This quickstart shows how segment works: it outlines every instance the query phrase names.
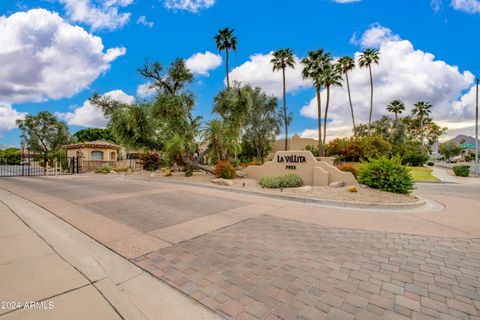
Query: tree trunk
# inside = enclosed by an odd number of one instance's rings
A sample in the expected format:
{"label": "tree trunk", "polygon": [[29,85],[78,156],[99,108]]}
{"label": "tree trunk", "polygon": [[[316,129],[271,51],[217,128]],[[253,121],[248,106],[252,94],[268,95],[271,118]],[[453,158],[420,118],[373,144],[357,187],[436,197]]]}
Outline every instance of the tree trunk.
{"label": "tree trunk", "polygon": [[321,115],[322,117],[321,110],[321,95],[320,88],[317,88],[316,91],[317,100],[318,122],[318,140],[319,140],[318,144],[318,148],[319,154],[322,154],[323,152],[322,138],[321,121]]}
{"label": "tree trunk", "polygon": [[424,140],[423,123],[423,116],[420,120],[420,127],[421,143],[421,149],[423,153],[424,147]]}
{"label": "tree trunk", "polygon": [[324,123],[323,145],[322,155],[324,158],[325,154],[325,149],[324,147],[326,143],[327,131],[327,124],[328,114],[330,95],[330,87],[328,84],[326,88],[327,90],[327,97],[325,110]]}
{"label": "tree trunk", "polygon": [[282,69],[283,77],[283,104],[285,131],[285,147],[284,145],[285,151],[288,151],[288,122],[287,115],[286,96],[286,87],[285,72],[285,68]]}
{"label": "tree trunk", "polygon": [[372,74],[371,65],[369,65],[370,83],[371,87],[370,106],[369,119],[368,130],[369,135],[371,131],[371,125],[373,106],[373,78]]}
{"label": "tree trunk", "polygon": [[346,79],[347,85],[347,89],[348,93],[349,101],[351,112],[352,118],[353,130],[355,137],[356,135],[355,127],[356,129],[354,114],[353,106],[351,96],[350,86],[349,83],[348,72],[345,72]]}
{"label": "tree trunk", "polygon": [[229,72],[229,52],[227,47],[226,49],[226,76],[227,84],[227,88],[230,89]]}
{"label": "tree trunk", "polygon": [[200,169],[213,174],[215,172],[206,166],[200,164],[193,161],[188,157],[183,157],[183,162],[189,166],[196,169]]}

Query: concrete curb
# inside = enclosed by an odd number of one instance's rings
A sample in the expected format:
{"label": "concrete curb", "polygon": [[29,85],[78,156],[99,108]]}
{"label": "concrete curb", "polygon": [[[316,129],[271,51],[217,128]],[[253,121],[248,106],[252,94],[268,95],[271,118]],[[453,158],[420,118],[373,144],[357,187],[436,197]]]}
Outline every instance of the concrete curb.
{"label": "concrete curb", "polygon": [[426,207],[427,201],[421,197],[414,195],[421,200],[414,203],[404,203],[406,204],[398,203],[370,203],[347,201],[324,200],[311,198],[307,198],[294,196],[273,194],[251,191],[235,189],[225,188],[217,186],[186,182],[176,181],[161,181],[148,178],[147,179],[131,178],[123,175],[123,179],[139,180],[143,181],[168,184],[183,185],[193,187],[203,188],[250,195],[258,196],[267,198],[276,199],[301,203],[340,208],[361,209],[390,210],[405,210],[418,209]]}

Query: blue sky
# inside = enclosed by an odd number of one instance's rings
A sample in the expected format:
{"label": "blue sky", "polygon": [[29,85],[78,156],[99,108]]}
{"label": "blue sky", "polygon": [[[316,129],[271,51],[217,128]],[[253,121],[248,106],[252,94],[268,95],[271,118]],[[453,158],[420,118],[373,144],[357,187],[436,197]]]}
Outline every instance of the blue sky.
{"label": "blue sky", "polygon": [[[268,93],[278,94],[281,87],[278,74],[271,74],[268,55],[270,51],[285,47],[292,48],[300,59],[310,49],[323,48],[336,57],[347,55],[353,56],[366,47],[378,47],[382,58],[379,66],[374,67],[374,77],[377,85],[374,116],[381,117],[390,98],[402,98],[409,105],[418,100],[430,100],[434,105],[434,116],[441,124],[450,127],[449,134],[472,133],[473,95],[474,74],[479,74],[478,53],[480,46],[475,40],[480,20],[480,0],[390,0],[332,1],[324,0],[275,1],[231,0],[45,0],[27,1],[1,1],[0,6],[0,61],[4,67],[0,69],[0,145],[19,145],[19,133],[12,123],[14,119],[43,110],[48,110],[70,123],[71,133],[88,126],[101,126],[104,122],[91,105],[85,105],[85,101],[95,92],[120,99],[143,99],[136,91],[145,81],[136,71],[146,58],[160,61],[165,67],[176,57],[189,58],[198,53],[203,54],[191,63],[197,71],[192,89],[198,99],[195,111],[209,120],[214,96],[224,85],[225,71],[224,60],[220,65],[213,37],[219,28],[233,27],[238,38],[238,50],[230,56],[231,78],[263,87]],[[288,106],[294,118],[290,131],[306,136],[315,136],[316,122],[312,100],[314,92],[299,76],[300,65],[288,74]],[[350,126],[344,88],[336,88],[332,94],[331,133],[330,137],[349,135]],[[369,91],[367,70],[355,70],[351,77],[356,115],[360,121],[365,121]],[[54,44],[47,39],[59,35],[67,38]],[[18,75],[14,75],[17,70],[24,70]]]}

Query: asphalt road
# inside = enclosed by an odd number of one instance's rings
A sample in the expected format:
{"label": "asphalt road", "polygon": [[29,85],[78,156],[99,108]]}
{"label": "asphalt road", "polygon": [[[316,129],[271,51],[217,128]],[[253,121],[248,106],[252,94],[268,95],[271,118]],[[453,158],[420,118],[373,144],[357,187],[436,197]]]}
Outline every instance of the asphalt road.
{"label": "asphalt road", "polygon": [[480,200],[480,184],[475,184],[463,185],[459,184],[427,183],[416,183],[416,189],[417,187],[416,193],[429,197],[430,195],[443,196],[452,196],[465,199]]}

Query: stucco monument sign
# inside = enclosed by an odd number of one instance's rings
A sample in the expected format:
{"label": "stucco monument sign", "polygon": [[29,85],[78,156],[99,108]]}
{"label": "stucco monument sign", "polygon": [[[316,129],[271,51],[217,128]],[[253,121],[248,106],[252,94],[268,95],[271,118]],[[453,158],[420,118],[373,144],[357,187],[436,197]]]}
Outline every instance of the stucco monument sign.
{"label": "stucco monument sign", "polygon": [[243,172],[250,178],[259,179],[264,176],[274,176],[283,175],[289,173],[294,173],[299,175],[303,180],[305,185],[311,185],[324,186],[336,182],[343,182],[346,184],[355,184],[356,180],[350,172],[343,172],[330,164],[326,161],[318,161],[311,152],[302,150],[303,151],[280,151],[276,152],[272,160],[259,166],[250,166]]}

